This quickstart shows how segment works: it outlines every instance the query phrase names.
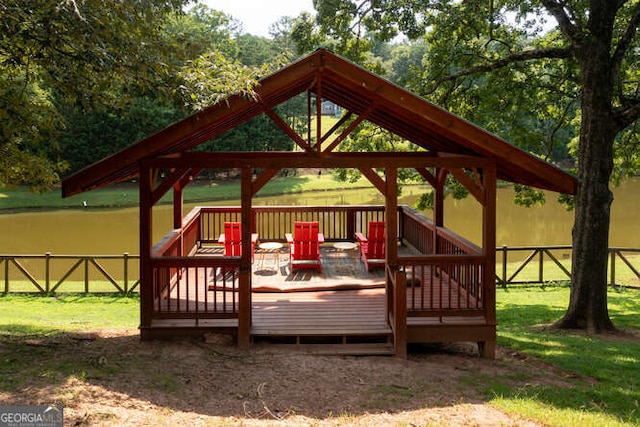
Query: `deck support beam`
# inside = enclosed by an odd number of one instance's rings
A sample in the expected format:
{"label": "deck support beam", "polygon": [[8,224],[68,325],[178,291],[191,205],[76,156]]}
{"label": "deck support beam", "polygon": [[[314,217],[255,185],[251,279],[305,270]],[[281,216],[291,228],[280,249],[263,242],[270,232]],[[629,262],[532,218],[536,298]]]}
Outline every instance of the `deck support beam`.
{"label": "deck support beam", "polygon": [[183,189],[180,185],[175,185],[173,191],[173,228],[176,229],[181,228],[182,224],[182,220],[184,216],[183,207]]}
{"label": "deck support beam", "polygon": [[433,210],[434,214],[434,224],[436,228],[436,232],[433,233],[433,239],[432,248],[434,254],[439,254],[441,250],[439,243],[438,235],[437,231],[438,227],[444,227],[444,199],[445,183],[448,173],[448,169],[436,168],[436,179],[434,189],[434,206]]}
{"label": "deck support beam", "polygon": [[398,248],[397,244],[398,238],[397,232],[398,212],[397,208],[398,206],[397,168],[393,167],[385,168],[386,180],[385,196],[386,264],[386,281],[393,281],[393,286],[387,286],[387,293],[391,288],[394,294],[392,299],[394,307],[387,307],[387,313],[391,308],[393,311],[392,324],[393,336],[394,352],[397,357],[406,358],[407,354],[407,317],[406,294],[406,275],[398,271]]}
{"label": "deck support beam", "polygon": [[496,340],[495,336],[496,314],[495,271],[496,219],[496,204],[497,172],[495,162],[493,165],[486,167],[482,170],[482,177],[485,193],[482,215],[483,227],[483,240],[482,245],[485,258],[485,264],[483,282],[485,292],[484,296],[485,320],[488,325],[492,326],[493,336],[491,340],[479,341],[478,346],[481,356],[487,358],[494,358]]}
{"label": "deck support beam", "polygon": [[152,270],[151,259],[152,235],[152,185],[151,178],[152,172],[151,168],[147,167],[140,162],[140,188],[139,192],[140,208],[139,206],[140,218],[139,227],[140,231],[139,235],[140,271],[140,294],[141,308],[140,317],[141,339],[145,340],[145,329],[151,326],[153,314]]}
{"label": "deck support beam", "polygon": [[241,172],[241,200],[242,250],[240,263],[239,276],[239,295],[238,318],[238,329],[237,344],[240,349],[249,349],[251,341],[250,331],[251,329],[251,251],[243,248],[251,248],[252,218],[252,168],[249,166],[244,166]]}

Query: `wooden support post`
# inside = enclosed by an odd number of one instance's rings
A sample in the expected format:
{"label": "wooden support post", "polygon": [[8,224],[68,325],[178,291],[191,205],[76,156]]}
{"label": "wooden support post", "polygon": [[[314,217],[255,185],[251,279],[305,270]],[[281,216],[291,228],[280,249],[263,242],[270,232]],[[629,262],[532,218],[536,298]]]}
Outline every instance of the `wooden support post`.
{"label": "wooden support post", "polygon": [[397,231],[398,206],[397,199],[398,194],[397,185],[397,168],[386,168],[385,209],[385,215],[386,221],[385,225],[386,235],[386,254],[387,264],[392,267],[392,271],[396,270],[398,262]]}
{"label": "wooden support post", "polygon": [[444,186],[447,173],[441,173],[441,169],[438,168],[436,172],[437,181],[434,187],[434,217],[433,219],[436,226],[440,227],[444,226]]}
{"label": "wooden support post", "polygon": [[[485,192],[485,201],[483,207],[483,250],[485,257],[485,264],[483,281],[484,289],[484,298],[486,322],[490,325],[496,325],[496,297],[495,274],[495,266],[496,256],[495,252],[496,232],[496,197],[497,175],[495,163],[483,169],[483,180]],[[479,343],[479,350],[482,357],[491,358],[495,358],[495,334],[493,340],[489,340]]]}
{"label": "wooden support post", "polygon": [[406,277],[406,273],[397,271],[395,273],[394,299],[393,297],[394,305],[394,329],[394,352],[396,357],[405,358],[407,357],[407,343],[408,337],[407,314],[407,295],[406,288],[407,284]]}
{"label": "wooden support post", "polygon": [[180,185],[175,185],[173,191],[173,228],[177,229],[182,227],[182,220],[184,216],[183,213],[183,189]]}
{"label": "wooden support post", "polygon": [[397,168],[386,168],[386,181],[385,196],[386,264],[387,280],[393,278],[395,285],[393,288],[394,295],[393,300],[393,315],[394,347],[395,355],[398,357],[406,358],[407,350],[407,319],[406,286],[406,275],[402,272],[398,272],[398,256],[397,229],[398,213],[397,198],[398,194],[397,187]]}
{"label": "wooden support post", "polygon": [[[183,194],[182,187],[177,184],[173,189],[173,229],[182,229],[183,207]],[[179,252],[176,256],[184,256],[185,252],[184,243],[184,236],[181,230],[180,237],[180,241]]]}
{"label": "wooden support post", "polygon": [[307,141],[306,141],[308,146],[311,146],[312,130],[312,121],[311,123],[312,115],[312,114],[311,91],[309,89],[307,92]]}
{"label": "wooden support post", "polygon": [[239,275],[238,339],[238,347],[241,349],[249,349],[251,340],[251,262],[252,204],[252,168],[249,166],[242,168],[241,183],[241,210],[242,238],[242,248]]}
{"label": "wooden support post", "polygon": [[434,254],[439,254],[440,250],[438,242],[438,228],[444,226],[444,189],[446,177],[448,173],[447,171],[437,167],[436,172],[436,184],[434,187],[434,225],[432,249]]}
{"label": "wooden support post", "polygon": [[141,311],[140,326],[142,330],[140,338],[145,339],[144,329],[150,327],[152,323],[153,311],[153,275],[151,261],[152,233],[152,215],[151,194],[152,190],[151,177],[152,172],[150,168],[145,166],[141,162],[140,167],[140,186],[139,190],[140,206],[140,218],[139,222],[140,232],[139,250],[140,256],[140,307]]}
{"label": "wooden support post", "polygon": [[322,151],[321,145],[322,135],[322,129],[321,125],[322,119],[322,74],[317,72],[316,89],[316,144],[314,148],[317,153],[321,153]]}

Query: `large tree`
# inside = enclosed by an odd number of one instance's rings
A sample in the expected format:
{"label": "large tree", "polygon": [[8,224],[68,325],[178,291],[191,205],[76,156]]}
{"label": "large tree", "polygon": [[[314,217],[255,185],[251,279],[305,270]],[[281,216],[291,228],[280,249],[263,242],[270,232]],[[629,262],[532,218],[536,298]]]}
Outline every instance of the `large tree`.
{"label": "large tree", "polygon": [[88,109],[106,105],[114,106],[127,101],[133,91],[113,91],[114,86],[150,87],[157,83],[156,76],[166,72],[165,46],[159,43],[162,19],[169,14],[179,13],[189,0],[142,1],[138,0],[44,0],[36,2],[26,2],[22,0],[5,0],[0,6],[0,155],[0,186],[29,182],[36,188],[45,188],[57,181],[59,173],[65,169],[65,163],[57,155],[58,138],[64,126],[59,100]]}
{"label": "large tree", "polygon": [[[627,153],[635,150],[637,140],[629,131],[640,118],[640,82],[638,70],[640,49],[637,31],[640,20],[640,2],[628,0],[495,0],[473,1],[416,0],[314,0],[320,33],[342,41],[337,46],[352,46],[372,32],[379,38],[389,40],[400,32],[411,38],[417,38],[429,34],[432,43],[448,39],[449,50],[438,58],[430,58],[431,63],[438,64],[445,73],[436,80],[452,90],[464,81],[479,83],[478,78],[533,63],[544,63],[547,70],[565,70],[561,75],[548,75],[550,85],[573,85],[579,112],[579,133],[577,155],[579,186],[575,202],[575,221],[573,231],[573,258],[572,283],[569,306],[565,316],[556,323],[559,327],[586,329],[595,333],[614,330],[607,308],[607,255],[612,194],[610,188],[617,146],[623,145]],[[451,60],[465,58],[464,64]]]}

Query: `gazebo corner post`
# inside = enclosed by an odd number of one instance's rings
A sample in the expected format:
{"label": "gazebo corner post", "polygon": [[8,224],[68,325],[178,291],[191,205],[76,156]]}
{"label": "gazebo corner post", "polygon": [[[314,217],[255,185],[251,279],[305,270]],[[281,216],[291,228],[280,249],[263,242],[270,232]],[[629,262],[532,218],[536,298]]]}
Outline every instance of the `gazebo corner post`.
{"label": "gazebo corner post", "polygon": [[432,249],[434,254],[439,254],[440,252],[438,236],[438,229],[444,226],[444,195],[445,181],[448,173],[446,169],[438,168],[436,170],[436,184],[434,187],[434,201],[433,199],[434,206],[433,210],[434,214],[433,222],[434,224]]}
{"label": "gazebo corner post", "polygon": [[139,234],[140,272],[140,321],[141,339],[144,340],[148,338],[147,334],[148,330],[152,325],[153,311],[153,271],[151,262],[152,236],[152,191],[151,168],[146,165],[144,161],[140,161],[139,167],[140,173],[139,196],[139,226],[140,230]]}
{"label": "gazebo corner post", "polygon": [[406,287],[407,283],[406,277],[406,273],[396,270],[394,279],[395,285],[393,289],[394,294],[393,299],[394,309],[394,317],[393,315],[394,326],[393,330],[394,334],[393,340],[394,348],[394,356],[401,358],[407,358],[408,331],[407,320],[407,291]]}
{"label": "gazebo corner post", "polygon": [[481,356],[487,358],[495,358],[496,332],[496,274],[495,270],[496,266],[496,213],[497,171],[495,161],[483,169],[483,179],[485,194],[485,201],[483,207],[483,252],[485,256],[485,265],[483,277],[485,318],[486,322],[490,329],[489,337],[482,341],[478,342],[479,351]]}
{"label": "gazebo corner post", "polygon": [[[183,188],[179,184],[175,184],[173,190],[173,229],[182,229],[183,211]],[[181,231],[180,238],[180,244],[179,248],[180,252],[177,256],[183,256],[185,252],[184,247],[183,233]]]}
{"label": "gazebo corner post", "polygon": [[252,220],[252,169],[249,165],[242,168],[241,177],[241,196],[242,250],[240,263],[239,278],[238,326],[238,331],[237,340],[238,348],[246,350],[250,348],[251,340],[251,265],[252,255],[250,250],[246,250],[243,248],[251,248]]}
{"label": "gazebo corner post", "polygon": [[407,354],[407,314],[406,291],[406,276],[404,272],[400,272],[398,268],[398,243],[397,239],[398,207],[397,168],[388,166],[385,170],[386,177],[385,186],[385,200],[386,260],[387,280],[393,280],[394,284],[393,288],[393,323],[392,327],[393,333],[394,353],[397,357],[406,358]]}

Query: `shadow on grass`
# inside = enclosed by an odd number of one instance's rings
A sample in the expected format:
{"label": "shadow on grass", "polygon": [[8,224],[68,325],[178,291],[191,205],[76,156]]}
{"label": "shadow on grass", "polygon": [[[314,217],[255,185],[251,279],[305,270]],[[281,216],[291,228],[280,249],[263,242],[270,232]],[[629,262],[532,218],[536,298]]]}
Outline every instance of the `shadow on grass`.
{"label": "shadow on grass", "polygon": [[136,329],[117,336],[99,336],[86,333],[64,333],[27,328],[23,325],[0,325],[0,329],[10,332],[14,328],[23,334],[19,336],[0,335],[0,394],[15,404],[29,404],[54,401],[64,406],[71,425],[91,409],[91,399],[99,399],[101,411],[117,410],[126,401],[126,408],[142,408],[140,412],[163,411],[179,412],[208,417],[228,417],[236,422],[240,419],[270,419],[298,415],[321,419],[347,417],[365,417],[371,414],[402,414],[427,408],[450,407],[463,403],[483,403],[482,395],[461,380],[470,372],[493,372],[496,362],[479,358],[472,351],[433,346],[414,347],[407,360],[385,357],[356,357],[305,355],[286,345],[254,345],[249,352],[239,351],[232,341],[215,335],[207,341],[161,341],[141,342]]}
{"label": "shadow on grass", "polygon": [[[37,326],[6,321],[0,327],[0,394],[14,405],[53,402],[64,405],[73,419],[92,411],[91,399],[100,399],[103,411],[119,413],[117,409],[126,400],[128,408],[140,408],[139,413],[168,411],[207,417],[227,417],[232,420],[286,418],[295,414],[320,419],[337,418],[341,413],[360,418],[373,414],[402,414],[455,406],[461,403],[487,403],[499,398],[538,403],[540,407],[569,412],[574,419],[590,421],[593,414],[602,414],[606,421],[617,420],[639,425],[640,375],[637,368],[640,342],[635,338],[595,337],[544,328],[564,314],[563,303],[534,304],[508,302],[500,303],[498,334],[500,353],[507,355],[496,361],[480,359],[471,351],[449,346],[430,345],[412,346],[407,360],[383,357],[312,356],[297,354],[291,347],[255,344],[249,352],[239,351],[231,341],[215,335],[206,341],[164,341],[140,342],[137,329],[131,328],[110,333],[62,332],[54,327]],[[617,308],[612,315],[627,315],[630,308]],[[547,414],[530,416],[539,420]],[[105,304],[111,312],[114,304]]]}
{"label": "shadow on grass", "polygon": [[[640,355],[640,339],[637,334],[605,335],[589,335],[580,331],[568,331],[555,329],[549,326],[564,314],[564,310],[544,305],[519,304],[505,304],[499,309],[498,344],[536,358],[530,361],[548,364],[548,370],[568,380],[572,385],[570,390],[563,386],[537,385],[511,388],[498,385],[486,391],[492,394],[512,399],[530,399],[558,409],[568,409],[578,412],[584,411],[604,414],[635,425],[640,425],[640,370],[638,366]],[[625,304],[616,304],[611,317],[620,320],[631,315],[624,310]]]}

